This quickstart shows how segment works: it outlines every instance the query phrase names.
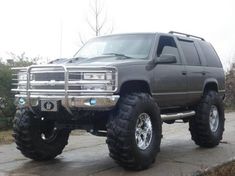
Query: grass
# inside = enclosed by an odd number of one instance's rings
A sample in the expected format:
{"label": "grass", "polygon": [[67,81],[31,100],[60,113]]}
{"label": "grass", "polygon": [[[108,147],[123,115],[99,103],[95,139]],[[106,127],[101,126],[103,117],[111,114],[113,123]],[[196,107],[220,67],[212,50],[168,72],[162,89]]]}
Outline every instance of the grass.
{"label": "grass", "polygon": [[0,131],[0,145],[5,144],[9,144],[13,142],[14,141],[12,135],[12,130],[7,130],[5,131]]}
{"label": "grass", "polygon": [[233,162],[226,163],[221,166],[219,166],[202,174],[201,176],[234,176],[235,174],[235,161],[231,161]]}
{"label": "grass", "polygon": [[234,112],[235,110],[235,105],[231,106],[228,106],[230,107],[225,106],[225,113]]}

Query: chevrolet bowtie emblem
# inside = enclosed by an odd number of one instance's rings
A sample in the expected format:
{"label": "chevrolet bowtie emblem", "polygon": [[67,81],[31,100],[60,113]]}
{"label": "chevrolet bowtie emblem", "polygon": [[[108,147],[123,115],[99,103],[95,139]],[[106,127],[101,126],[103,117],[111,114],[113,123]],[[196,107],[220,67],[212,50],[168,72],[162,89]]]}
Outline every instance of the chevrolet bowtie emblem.
{"label": "chevrolet bowtie emblem", "polygon": [[56,81],[54,80],[50,80],[48,84],[48,85],[53,86],[57,85],[56,84]]}

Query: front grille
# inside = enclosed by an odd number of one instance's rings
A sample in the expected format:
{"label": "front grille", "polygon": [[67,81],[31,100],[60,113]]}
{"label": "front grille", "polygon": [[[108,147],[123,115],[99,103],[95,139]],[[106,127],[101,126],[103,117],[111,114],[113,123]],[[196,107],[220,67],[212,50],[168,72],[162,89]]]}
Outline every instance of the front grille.
{"label": "front grille", "polygon": [[37,81],[49,81],[53,80],[58,81],[64,81],[64,73],[62,72],[55,72],[51,73],[34,73],[34,80]]}
{"label": "front grille", "polygon": [[[62,72],[54,72],[50,73],[33,73],[32,79],[34,80],[32,81],[39,81],[37,82],[44,81],[49,81],[47,82],[56,81],[64,81],[64,73]],[[46,84],[42,84],[40,85],[33,85],[29,88],[34,89],[50,89],[48,90],[54,89],[58,90],[59,89],[64,89],[64,85],[55,85],[51,84],[51,85]]]}

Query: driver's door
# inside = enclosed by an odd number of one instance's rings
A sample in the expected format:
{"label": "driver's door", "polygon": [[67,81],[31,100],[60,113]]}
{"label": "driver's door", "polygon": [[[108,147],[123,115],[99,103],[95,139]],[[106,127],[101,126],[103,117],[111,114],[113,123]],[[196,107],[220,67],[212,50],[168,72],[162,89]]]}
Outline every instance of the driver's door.
{"label": "driver's door", "polygon": [[161,64],[157,64],[154,69],[154,90],[153,95],[155,99],[160,107],[176,107],[185,105],[187,97],[187,80],[186,69],[184,65],[182,63],[180,55],[174,38],[170,36],[160,36],[158,42],[156,52],[156,56],[154,57],[159,57],[163,54],[170,54],[176,56],[177,62],[178,63]]}

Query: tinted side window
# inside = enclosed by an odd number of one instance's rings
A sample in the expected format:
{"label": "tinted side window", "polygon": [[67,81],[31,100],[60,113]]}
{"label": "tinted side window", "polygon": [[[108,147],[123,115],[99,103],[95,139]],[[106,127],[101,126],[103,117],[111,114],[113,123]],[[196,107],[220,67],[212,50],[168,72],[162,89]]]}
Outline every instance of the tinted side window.
{"label": "tinted side window", "polygon": [[163,54],[170,54],[175,56],[177,60],[178,63],[180,61],[179,56],[178,47],[177,49],[176,43],[173,37],[165,36],[160,36],[160,37],[157,50],[157,57],[159,57]]}
{"label": "tinted side window", "polygon": [[195,46],[194,42],[190,41],[183,40],[179,40],[179,42],[183,51],[187,64],[187,65],[196,66],[200,66],[201,64],[198,53]]}
{"label": "tinted side window", "polygon": [[207,66],[212,67],[222,67],[222,65],[217,54],[212,46],[208,43],[204,42],[200,42],[200,45],[203,53],[205,57],[207,62]]}

